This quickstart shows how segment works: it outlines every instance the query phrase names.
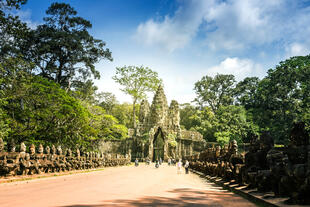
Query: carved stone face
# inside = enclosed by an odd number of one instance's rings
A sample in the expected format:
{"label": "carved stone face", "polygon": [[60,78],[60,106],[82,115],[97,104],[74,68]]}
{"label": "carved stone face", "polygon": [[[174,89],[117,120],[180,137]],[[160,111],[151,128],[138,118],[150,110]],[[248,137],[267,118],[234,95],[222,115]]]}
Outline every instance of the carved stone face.
{"label": "carved stone face", "polygon": [[14,140],[11,140],[9,143],[8,148],[9,152],[15,152],[16,150],[16,148]]}
{"label": "carved stone face", "polygon": [[45,150],[46,154],[50,154],[50,147],[48,146],[46,146]]}
{"label": "carved stone face", "polygon": [[66,155],[69,157],[73,156],[72,155],[72,153],[71,149],[67,149]]}
{"label": "carved stone face", "polygon": [[35,154],[35,147],[33,143],[30,147],[30,153],[31,155]]}
{"label": "carved stone face", "polygon": [[238,151],[238,145],[236,140],[232,140],[230,144],[231,148],[231,152],[235,153],[236,152]]}
{"label": "carved stone face", "polygon": [[57,149],[57,153],[58,155],[62,155],[62,150],[61,146],[58,146]]}
{"label": "carved stone face", "polygon": [[0,139],[0,152],[4,151],[4,143],[1,137]]}
{"label": "carved stone face", "polygon": [[30,156],[27,152],[25,158],[28,162],[30,160]]}
{"label": "carved stone face", "polygon": [[26,144],[25,146],[24,142],[22,142],[20,148],[20,152],[26,152]]}
{"label": "carved stone face", "polygon": [[272,138],[270,133],[268,131],[264,131],[263,133],[262,131],[262,134],[260,138],[260,148],[261,150],[265,150],[267,151],[273,147],[274,146],[274,142],[273,138]]}
{"label": "carved stone face", "polygon": [[43,144],[40,144],[38,149],[38,153],[43,154],[44,149],[42,145]]}
{"label": "carved stone face", "polygon": [[52,145],[52,147],[51,151],[54,156],[56,153],[56,149],[54,145]]}

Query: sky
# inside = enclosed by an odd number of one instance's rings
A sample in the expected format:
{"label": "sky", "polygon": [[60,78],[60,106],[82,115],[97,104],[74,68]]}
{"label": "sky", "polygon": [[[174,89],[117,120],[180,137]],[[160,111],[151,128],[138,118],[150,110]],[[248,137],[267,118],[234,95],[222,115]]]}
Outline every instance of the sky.
{"label": "sky", "polygon": [[[195,97],[194,84],[205,75],[212,76],[218,74],[233,74],[238,82],[247,77],[255,77],[263,78],[267,73],[268,69],[273,68],[281,61],[293,56],[306,55],[310,53],[310,0],[64,0],[59,2],[69,3],[77,11],[79,16],[90,21],[93,25],[90,32],[96,39],[100,39],[106,42],[106,47],[112,51],[113,61],[103,60],[96,64],[96,68],[101,74],[101,79],[94,81],[100,91],[114,93],[120,102],[132,102],[131,97],[120,91],[121,86],[113,81],[112,77],[115,73],[115,68],[130,65],[148,67],[157,72],[163,81],[164,88],[168,101],[176,100],[180,103],[192,102]],[[55,0],[29,0],[17,14],[33,28],[42,23],[46,10]],[[152,94],[148,99],[152,101]]]}

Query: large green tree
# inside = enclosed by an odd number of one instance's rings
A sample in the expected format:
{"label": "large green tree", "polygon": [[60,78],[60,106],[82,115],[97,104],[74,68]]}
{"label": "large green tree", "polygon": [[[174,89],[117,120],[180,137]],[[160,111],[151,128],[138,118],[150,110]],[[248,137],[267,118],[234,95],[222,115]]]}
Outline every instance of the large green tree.
{"label": "large green tree", "polygon": [[218,74],[213,78],[209,76],[204,76],[201,80],[196,82],[195,85],[194,89],[197,95],[197,97],[195,100],[201,107],[206,106],[210,106],[212,110],[215,114],[216,112],[220,106],[225,105],[229,105],[233,103],[233,98],[235,79],[233,75],[228,75]]}
{"label": "large green tree", "polygon": [[255,107],[256,101],[256,97],[257,93],[258,85],[260,81],[259,78],[255,77],[246,77],[245,79],[237,83],[237,84],[234,90],[235,102],[236,105],[241,105],[248,109]]}
{"label": "large green tree", "polygon": [[98,94],[99,98],[99,103],[100,101],[99,105],[105,109],[107,113],[112,114],[113,110],[118,103],[118,102],[115,95],[113,93],[109,92],[102,92]]}
{"label": "large green tree", "polygon": [[309,127],[310,121],[309,117],[310,95],[310,83],[309,79],[310,75],[310,55],[306,56],[299,56],[291,58],[281,62],[273,69],[269,70],[266,77],[259,82],[255,100],[256,102],[254,110],[253,118],[262,129],[270,130],[275,139],[280,142],[288,142],[289,130],[291,129],[294,122],[304,121]]}
{"label": "large green tree", "polygon": [[122,86],[121,90],[132,97],[133,101],[133,127],[136,128],[136,103],[147,97],[147,92],[155,92],[160,84],[162,83],[162,80],[158,78],[158,73],[154,71],[147,67],[139,66],[126,66],[122,67],[116,67],[116,75],[112,78]]}
{"label": "large green tree", "polygon": [[15,56],[15,57],[20,55],[22,50],[26,48],[24,46],[28,38],[30,30],[27,26],[27,24],[22,22],[19,17],[13,14],[12,11],[20,9],[21,6],[26,3],[26,0],[1,0],[0,3],[0,61],[4,61],[4,59]]}
{"label": "large green tree", "polygon": [[183,129],[183,126],[186,130],[190,130],[193,125],[193,119],[190,118],[195,115],[197,112],[197,108],[189,103],[183,103],[185,104],[180,104],[180,124]]}
{"label": "large green tree", "polygon": [[64,88],[70,88],[92,76],[95,78],[100,78],[100,73],[96,69],[94,64],[103,59],[112,60],[110,49],[105,49],[105,44],[102,40],[96,39],[87,32],[93,26],[90,22],[81,17],[77,16],[77,12],[69,4],[61,3],[54,3],[47,9],[46,13],[48,16],[44,18],[45,23],[37,27],[32,34],[31,51],[29,57],[36,65],[37,73],[46,78],[60,84]]}

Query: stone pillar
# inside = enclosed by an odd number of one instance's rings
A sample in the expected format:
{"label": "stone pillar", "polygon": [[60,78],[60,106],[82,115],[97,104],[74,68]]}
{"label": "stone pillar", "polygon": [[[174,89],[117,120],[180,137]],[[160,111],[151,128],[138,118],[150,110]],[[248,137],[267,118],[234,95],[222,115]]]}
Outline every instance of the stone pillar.
{"label": "stone pillar", "polygon": [[165,141],[164,148],[164,161],[167,161],[168,159],[168,143],[169,142]]}

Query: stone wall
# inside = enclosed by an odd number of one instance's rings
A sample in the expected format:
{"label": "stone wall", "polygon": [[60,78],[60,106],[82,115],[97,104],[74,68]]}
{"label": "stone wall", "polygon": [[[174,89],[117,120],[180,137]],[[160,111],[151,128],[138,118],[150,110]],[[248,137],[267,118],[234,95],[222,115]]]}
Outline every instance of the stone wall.
{"label": "stone wall", "polygon": [[20,152],[15,152],[15,146],[11,144],[8,147],[8,151],[4,151],[4,144],[2,139],[0,137],[0,176],[5,176],[28,175],[46,173],[88,169],[111,166],[125,165],[130,163],[130,155],[110,154],[91,152],[81,153],[77,148],[73,153],[70,149],[66,149],[64,153],[59,145],[57,148],[53,145],[52,147],[46,146],[45,148],[41,145],[38,146],[38,152],[36,152],[36,148],[33,144],[29,148],[28,152],[25,143],[20,143]]}
{"label": "stone wall", "polygon": [[296,204],[310,204],[310,151],[309,138],[308,134],[305,130],[303,123],[297,123],[291,131],[290,140],[290,144],[286,147],[278,148],[274,147],[273,139],[268,132],[263,132],[259,139],[253,138],[249,147],[249,151],[245,153],[239,153],[236,141],[232,141],[227,147],[221,148],[220,146],[214,147],[210,147],[200,153],[193,156],[184,157],[190,161],[190,168],[201,172],[211,176],[221,177],[223,180],[242,185],[246,185],[250,189],[256,190],[259,192],[272,192],[275,197],[288,197],[287,203]]}
{"label": "stone wall", "polygon": [[124,140],[113,140],[101,141],[99,145],[98,146],[98,150],[103,153],[108,154],[124,154],[122,155],[128,154],[132,146],[132,142],[133,140],[132,138],[128,138]]}

